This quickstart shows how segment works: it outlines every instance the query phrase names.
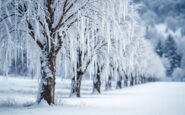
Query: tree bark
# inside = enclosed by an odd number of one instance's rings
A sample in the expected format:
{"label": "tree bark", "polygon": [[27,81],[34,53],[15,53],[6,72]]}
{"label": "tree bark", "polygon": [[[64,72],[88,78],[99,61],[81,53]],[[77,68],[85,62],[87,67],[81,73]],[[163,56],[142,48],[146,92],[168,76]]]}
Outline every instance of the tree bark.
{"label": "tree bark", "polygon": [[108,80],[105,87],[107,87],[104,89],[109,90],[111,89],[112,81],[112,77],[113,76],[109,75]]}
{"label": "tree bark", "polygon": [[80,97],[80,96],[81,82],[83,74],[84,73],[80,70],[81,71],[77,71],[77,75],[75,79],[75,77],[72,78],[71,85],[71,92],[70,96],[76,95],[74,96],[79,97]]}
{"label": "tree bark", "polygon": [[122,87],[122,78],[123,80],[122,76],[119,76],[116,86],[117,89],[121,89]]}
{"label": "tree bark", "polygon": [[122,82],[123,78],[120,72],[119,68],[118,67],[117,72],[119,76],[117,80],[116,87],[117,89],[121,89],[122,87]]}
{"label": "tree bark", "polygon": [[134,78],[132,74],[131,75],[130,87],[131,86],[135,85],[134,84]]}
{"label": "tree bark", "polygon": [[93,84],[93,93],[97,92],[100,93],[101,93],[101,79],[100,75],[101,71],[99,67],[97,69],[97,73],[94,79]]}
{"label": "tree bark", "polygon": [[134,85],[137,85],[137,76],[134,76]]}
{"label": "tree bark", "polygon": [[145,83],[145,77],[143,76],[141,76],[141,82],[142,84]]}
{"label": "tree bark", "polygon": [[41,61],[41,78],[38,96],[37,101],[39,103],[44,99],[49,105],[54,104],[55,85],[55,81],[56,65],[56,55],[54,51],[50,51],[50,52],[47,50],[43,51],[42,50],[42,55],[40,59]]}
{"label": "tree bark", "polygon": [[126,87],[128,87],[128,77],[125,73],[124,85]]}

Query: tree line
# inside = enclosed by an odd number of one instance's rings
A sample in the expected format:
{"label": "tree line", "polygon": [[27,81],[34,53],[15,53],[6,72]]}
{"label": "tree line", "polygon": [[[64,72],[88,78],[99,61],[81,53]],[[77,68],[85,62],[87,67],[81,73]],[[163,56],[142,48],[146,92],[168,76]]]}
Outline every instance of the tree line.
{"label": "tree line", "polygon": [[107,90],[111,89],[112,83],[113,80],[117,82],[116,88],[121,88],[124,86],[130,86],[147,82],[148,81],[152,81],[164,76],[164,68],[159,58],[155,53],[153,48],[149,41],[145,39],[145,27],[138,13],[138,6],[128,0],[65,0],[9,0],[5,1],[0,1],[0,45],[0,58],[1,63],[0,68],[0,73],[7,75],[12,72],[11,70],[22,73],[14,68],[24,68],[23,72],[40,77],[40,86],[37,101],[38,104],[44,99],[49,105],[54,104],[55,90],[55,83],[56,75],[61,75],[71,78],[71,96],[75,96],[80,97],[81,82],[84,76],[93,76],[93,91],[96,92],[101,93],[101,88],[102,80],[106,81],[105,89]]}

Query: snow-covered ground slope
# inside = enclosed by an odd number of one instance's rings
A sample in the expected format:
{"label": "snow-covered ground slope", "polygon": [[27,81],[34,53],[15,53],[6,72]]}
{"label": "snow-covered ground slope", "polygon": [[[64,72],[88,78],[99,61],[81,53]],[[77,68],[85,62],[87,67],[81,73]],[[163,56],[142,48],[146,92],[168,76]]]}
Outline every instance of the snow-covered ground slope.
{"label": "snow-covered ground slope", "polygon": [[56,91],[56,101],[57,105],[50,106],[42,105],[26,106],[35,101],[36,97],[38,84],[37,80],[33,80],[21,78],[8,78],[7,80],[1,77],[0,78],[0,115],[75,115],[135,115],[185,115],[185,83],[175,82],[163,82],[149,83],[119,90],[103,91],[102,95],[97,95],[91,94],[92,88],[92,82],[88,81],[83,81],[82,88],[82,98],[67,98],[70,91],[70,82],[65,80],[61,81],[60,79],[57,80]]}

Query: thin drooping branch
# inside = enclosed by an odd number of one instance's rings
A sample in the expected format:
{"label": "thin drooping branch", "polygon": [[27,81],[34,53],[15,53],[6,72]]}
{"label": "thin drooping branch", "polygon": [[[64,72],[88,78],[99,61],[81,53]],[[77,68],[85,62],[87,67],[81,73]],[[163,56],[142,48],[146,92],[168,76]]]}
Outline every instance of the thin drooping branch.
{"label": "thin drooping branch", "polygon": [[33,27],[29,21],[27,21],[28,27],[30,31],[29,30],[29,34],[30,34],[34,41],[36,41],[37,44],[42,51],[43,48],[43,44],[39,41],[40,40],[35,38],[35,33],[33,31]]}

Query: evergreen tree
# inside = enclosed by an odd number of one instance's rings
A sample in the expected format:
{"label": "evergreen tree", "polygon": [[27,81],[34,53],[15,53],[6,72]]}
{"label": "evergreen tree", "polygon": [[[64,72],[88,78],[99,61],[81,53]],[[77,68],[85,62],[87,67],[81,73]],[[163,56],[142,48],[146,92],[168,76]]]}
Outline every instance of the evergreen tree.
{"label": "evergreen tree", "polygon": [[164,47],[164,52],[163,56],[167,58],[168,58],[170,65],[169,69],[168,67],[167,70],[167,75],[170,76],[172,75],[174,69],[178,67],[180,67],[181,56],[177,53],[177,46],[175,41],[174,40],[173,36],[171,35],[170,34],[165,42]]}
{"label": "evergreen tree", "polygon": [[159,41],[156,47],[156,49],[155,49],[157,54],[161,57],[162,57],[163,53],[163,47],[161,41]]}

